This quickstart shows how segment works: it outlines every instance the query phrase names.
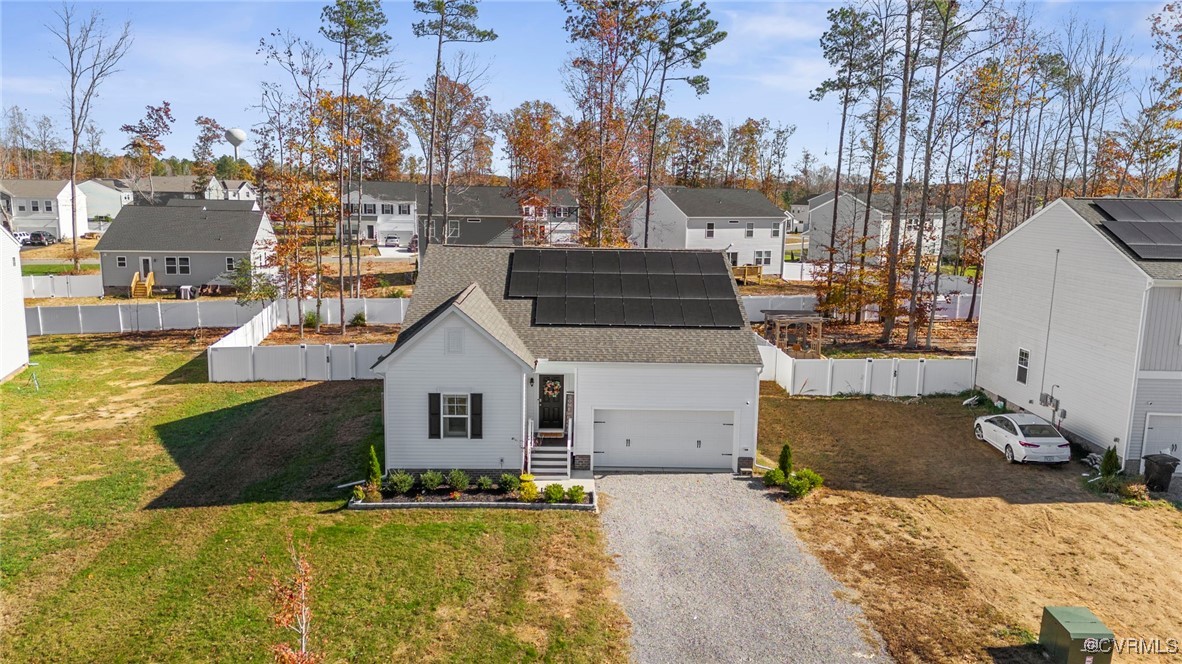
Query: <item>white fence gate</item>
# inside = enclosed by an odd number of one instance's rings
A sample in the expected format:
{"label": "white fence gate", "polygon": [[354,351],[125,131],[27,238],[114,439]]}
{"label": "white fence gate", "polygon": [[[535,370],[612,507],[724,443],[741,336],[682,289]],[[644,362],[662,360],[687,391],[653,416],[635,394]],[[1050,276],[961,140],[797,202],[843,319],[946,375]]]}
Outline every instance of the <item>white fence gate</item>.
{"label": "white fence gate", "polygon": [[97,297],[104,294],[101,275],[40,275],[38,276],[22,276],[23,297],[27,299],[34,298],[77,297]]}

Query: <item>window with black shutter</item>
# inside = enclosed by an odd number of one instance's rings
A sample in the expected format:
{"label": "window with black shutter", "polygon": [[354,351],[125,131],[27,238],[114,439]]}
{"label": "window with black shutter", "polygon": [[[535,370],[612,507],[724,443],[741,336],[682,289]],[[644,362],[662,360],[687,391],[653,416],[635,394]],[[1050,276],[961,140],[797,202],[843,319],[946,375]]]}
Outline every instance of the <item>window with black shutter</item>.
{"label": "window with black shutter", "polygon": [[441,393],[429,393],[428,437],[432,439],[437,439],[441,438]]}
{"label": "window with black shutter", "polygon": [[482,439],[482,394],[478,393],[469,394],[470,398],[470,438],[475,439]]}

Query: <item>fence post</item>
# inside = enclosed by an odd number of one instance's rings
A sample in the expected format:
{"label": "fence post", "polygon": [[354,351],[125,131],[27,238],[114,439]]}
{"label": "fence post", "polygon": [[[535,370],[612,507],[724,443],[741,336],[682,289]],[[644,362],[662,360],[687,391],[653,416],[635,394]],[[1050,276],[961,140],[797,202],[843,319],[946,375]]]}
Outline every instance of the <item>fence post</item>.
{"label": "fence post", "polygon": [[162,307],[160,302],[156,302],[156,306],[158,321],[158,330],[164,330],[164,326],[162,314]]}
{"label": "fence post", "polygon": [[351,370],[350,380],[356,380],[358,372],[357,369],[357,360],[356,343],[350,343],[350,352],[351,360],[350,364]]}
{"label": "fence post", "polygon": [[827,361],[826,389],[825,396],[832,396],[833,378],[834,364],[832,358],[828,358]]}
{"label": "fence post", "polygon": [[78,318],[78,325],[80,335],[85,333],[83,317],[81,305],[76,305],[75,308]]}
{"label": "fence post", "polygon": [[868,395],[872,393],[872,387],[874,360],[871,358],[867,358],[867,362],[865,371],[863,385],[863,394]]}
{"label": "fence post", "polygon": [[897,396],[898,376],[898,358],[892,358],[891,363],[892,374],[889,395],[893,397]]}
{"label": "fence post", "polygon": [[37,310],[37,315],[38,331],[39,335],[44,335],[44,327],[42,317],[42,307],[38,305]]}
{"label": "fence post", "polygon": [[916,388],[917,396],[922,396],[924,393],[926,358],[920,358],[917,370]]}
{"label": "fence post", "polygon": [[202,323],[201,314],[200,307],[201,309],[200,301],[195,300],[194,304],[196,308],[197,326],[198,330],[202,328]]}

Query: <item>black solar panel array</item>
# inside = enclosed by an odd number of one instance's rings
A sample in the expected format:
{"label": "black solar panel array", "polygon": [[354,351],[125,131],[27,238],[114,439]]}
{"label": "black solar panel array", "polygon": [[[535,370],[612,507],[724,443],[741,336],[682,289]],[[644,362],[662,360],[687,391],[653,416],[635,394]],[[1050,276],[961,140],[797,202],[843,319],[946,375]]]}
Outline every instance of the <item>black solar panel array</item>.
{"label": "black solar panel array", "polygon": [[1182,201],[1114,199],[1101,199],[1094,202],[1115,221],[1106,221],[1103,225],[1140,258],[1149,260],[1158,259],[1182,260]]}
{"label": "black solar panel array", "polygon": [[509,272],[508,297],[535,299],[534,320],[535,325],[658,327],[741,328],[746,324],[735,297],[730,271],[722,255],[715,252],[667,252],[636,250],[553,250],[519,249],[514,251]]}

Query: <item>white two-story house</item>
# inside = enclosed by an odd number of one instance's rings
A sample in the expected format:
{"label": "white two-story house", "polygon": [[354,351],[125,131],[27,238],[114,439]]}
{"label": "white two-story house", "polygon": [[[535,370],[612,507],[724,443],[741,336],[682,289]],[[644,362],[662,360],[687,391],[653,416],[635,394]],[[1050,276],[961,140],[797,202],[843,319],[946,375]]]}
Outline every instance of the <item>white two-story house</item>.
{"label": "white two-story house", "polygon": [[361,205],[361,221],[359,231],[361,240],[373,241],[383,246],[397,243],[397,246],[406,247],[416,233],[416,199],[417,185],[411,182],[372,181],[363,183],[359,201],[356,190],[349,194],[350,205]]}
{"label": "white two-story house", "polygon": [[645,200],[634,202],[629,218],[630,227],[629,240],[637,247],[672,249],[705,249],[725,251],[732,265],[761,265],[765,274],[781,275],[783,268],[786,213],[756,190],[720,188],[692,188],[676,186],[662,186],[653,191],[646,240],[645,217]]}
{"label": "white two-story house", "polygon": [[[0,205],[14,232],[48,231],[58,238],[73,237],[73,229],[69,180],[14,180],[0,180]],[[78,187],[77,193],[78,234],[88,232],[88,212],[86,194]]]}
{"label": "white two-story house", "polygon": [[223,179],[221,183],[224,194],[226,200],[257,200],[257,190],[254,184],[248,180],[234,179]]}
{"label": "white two-story house", "polygon": [[88,180],[79,184],[78,188],[86,194],[87,204],[92,230],[105,230],[107,224],[118,215],[123,206],[134,204],[134,190],[121,180],[105,178]]}

